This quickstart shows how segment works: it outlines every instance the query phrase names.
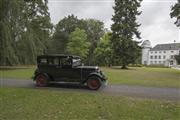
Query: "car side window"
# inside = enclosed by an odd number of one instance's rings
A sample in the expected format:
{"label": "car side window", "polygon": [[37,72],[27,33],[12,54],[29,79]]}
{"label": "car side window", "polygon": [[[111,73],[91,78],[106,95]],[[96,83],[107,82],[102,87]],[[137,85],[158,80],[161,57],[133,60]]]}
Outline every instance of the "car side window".
{"label": "car side window", "polygon": [[48,58],[48,65],[54,65],[54,63],[53,58]]}
{"label": "car side window", "polygon": [[40,58],[39,64],[42,65],[47,65],[48,62],[47,59],[43,58],[41,60]]}
{"label": "car side window", "polygon": [[61,60],[61,64],[62,68],[71,68],[72,66],[72,62],[70,58],[62,58]]}
{"label": "car side window", "polygon": [[59,65],[59,58],[48,58],[48,65]]}
{"label": "car side window", "polygon": [[54,61],[54,65],[59,65],[59,58],[55,58]]}

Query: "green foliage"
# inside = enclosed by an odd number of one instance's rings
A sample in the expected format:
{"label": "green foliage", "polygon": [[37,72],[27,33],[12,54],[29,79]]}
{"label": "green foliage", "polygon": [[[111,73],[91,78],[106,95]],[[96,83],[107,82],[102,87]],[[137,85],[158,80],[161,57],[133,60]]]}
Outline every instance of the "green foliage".
{"label": "green foliage", "polygon": [[111,61],[112,57],[111,55],[112,53],[110,41],[110,33],[105,33],[98,44],[96,49],[95,50],[94,54],[95,56],[95,60],[94,58],[95,64],[102,66],[109,66],[111,65]]}
{"label": "green foliage", "polygon": [[82,28],[80,26],[81,19],[80,21],[76,16],[72,15],[70,15],[64,18],[56,25],[54,34],[53,35],[52,48],[51,52],[54,53],[67,53],[67,49],[66,51],[68,40],[69,40],[69,36],[71,33],[72,32],[78,27],[78,28]]}
{"label": "green foliage", "polygon": [[49,16],[47,4],[47,0],[35,0],[37,1],[23,0],[1,0],[2,6],[1,4],[0,11],[1,18],[0,20],[1,32],[0,37],[1,35],[0,43],[1,41],[0,48],[2,50],[0,53],[1,58],[0,61],[0,65],[8,65],[27,64],[34,64],[36,61],[36,56],[40,54],[46,53],[46,51],[50,37],[50,33],[52,26],[50,22],[50,18]]}
{"label": "green foliage", "polygon": [[7,0],[0,0],[1,5],[0,8],[0,50],[0,65],[9,65],[18,64],[18,57],[17,59],[15,48],[16,50],[16,43],[17,39],[21,36],[18,36],[18,32],[21,32],[22,28],[21,23],[19,22],[23,22],[21,20],[22,17],[20,12],[22,9],[18,6],[20,6],[20,2],[24,2],[22,0],[18,1],[12,0],[11,1]]}
{"label": "green foliage", "polygon": [[88,20],[84,20],[85,24],[85,26],[84,30],[86,30],[87,36],[87,38],[90,43],[89,53],[88,56],[87,63],[90,65],[94,64],[93,61],[95,55],[94,51],[97,46],[97,45],[104,33],[104,23],[98,20],[92,19],[86,19]]}
{"label": "green foliage", "polygon": [[86,58],[89,50],[89,46],[90,44],[87,40],[87,36],[85,32],[85,30],[82,30],[78,28],[76,28],[75,31],[70,34],[69,38],[68,42],[69,41],[67,44],[67,52],[70,54],[77,55],[84,59]]}
{"label": "green foliage", "polygon": [[89,51],[88,53],[88,57],[85,63],[92,64],[92,60],[94,56],[94,49],[96,48],[97,44],[102,36],[104,32],[104,26],[103,22],[102,22],[98,20],[93,19],[89,19],[83,20],[85,19],[79,19],[75,16],[74,15],[70,15],[64,18],[56,25],[54,34],[53,35],[52,48],[51,53],[67,53],[67,45],[69,38],[70,34],[77,28],[83,29],[87,35],[87,39],[90,43]]}
{"label": "green foliage", "polygon": [[133,38],[135,37],[140,38],[140,33],[138,30],[139,25],[136,20],[136,16],[141,14],[140,13],[138,10],[138,9],[140,6],[141,0],[133,0],[129,1],[125,0],[115,0],[115,4],[114,9],[115,14],[112,19],[114,23],[112,24],[111,28],[112,32],[112,36],[111,38],[113,53],[114,63],[116,64],[120,63],[122,64],[122,68],[126,68],[126,66],[130,63],[134,63],[138,57],[140,53],[140,47],[138,46],[138,42],[134,41]]}
{"label": "green foliage", "polygon": [[176,18],[175,24],[178,26],[176,27],[180,27],[180,0],[177,0],[177,3],[173,6],[172,6],[170,15],[172,19],[173,18]]}

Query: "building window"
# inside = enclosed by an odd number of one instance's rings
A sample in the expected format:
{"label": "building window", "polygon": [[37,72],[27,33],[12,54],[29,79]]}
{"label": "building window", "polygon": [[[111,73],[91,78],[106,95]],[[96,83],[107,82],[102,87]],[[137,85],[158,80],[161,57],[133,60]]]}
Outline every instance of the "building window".
{"label": "building window", "polygon": [[144,64],[147,65],[147,61],[144,61]]}
{"label": "building window", "polygon": [[158,52],[161,53],[161,51]]}
{"label": "building window", "polygon": [[153,64],[153,61],[150,61],[151,64]]}
{"label": "building window", "polygon": [[166,53],[166,51],[163,52]]}
{"label": "building window", "polygon": [[157,51],[154,52],[157,53]]}
{"label": "building window", "polygon": [[159,61],[159,64],[161,64],[161,61]]}
{"label": "building window", "polygon": [[164,54],[163,59],[166,59],[166,56]]}
{"label": "building window", "polygon": [[150,59],[153,59],[153,56],[150,56]]}
{"label": "building window", "polygon": [[171,51],[172,54],[174,51]]}
{"label": "building window", "polygon": [[157,62],[158,61],[154,61],[155,65]]}
{"label": "building window", "polygon": [[165,61],[162,62],[165,64]]}
{"label": "building window", "polygon": [[175,56],[171,55],[171,59],[175,58],[173,57]]}
{"label": "building window", "polygon": [[157,56],[155,54],[155,59],[157,59]]}
{"label": "building window", "polygon": [[151,55],[153,52],[152,50]]}
{"label": "building window", "polygon": [[161,59],[161,56],[159,56],[159,59]]}

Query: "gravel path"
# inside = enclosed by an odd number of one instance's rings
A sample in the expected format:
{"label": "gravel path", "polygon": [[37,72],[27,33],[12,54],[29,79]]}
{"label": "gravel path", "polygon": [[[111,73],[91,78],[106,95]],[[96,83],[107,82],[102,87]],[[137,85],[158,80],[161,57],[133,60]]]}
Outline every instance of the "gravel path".
{"label": "gravel path", "polygon": [[149,87],[130,85],[108,85],[104,87],[97,91],[93,91],[89,90],[85,87],[81,87],[76,85],[58,84],[51,84],[49,87],[41,88],[36,87],[34,82],[31,80],[21,80],[9,79],[5,79],[1,78],[0,81],[0,86],[3,87],[14,87],[33,88],[44,89],[59,90],[74,91],[79,92],[83,92],[100,93],[104,93],[112,95],[129,96],[133,97],[137,97],[155,99],[160,99],[169,100],[180,101],[180,88],[175,88],[157,87]]}

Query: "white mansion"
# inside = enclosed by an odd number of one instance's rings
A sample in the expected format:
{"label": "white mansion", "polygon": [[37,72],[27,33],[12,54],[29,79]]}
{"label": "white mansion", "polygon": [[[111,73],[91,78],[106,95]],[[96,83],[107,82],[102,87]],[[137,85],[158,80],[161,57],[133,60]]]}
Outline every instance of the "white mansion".
{"label": "white mansion", "polygon": [[180,52],[180,43],[161,44],[157,44],[156,46],[152,48],[151,45],[150,41],[149,40],[145,40],[142,44],[142,64],[149,65],[159,65],[170,66],[168,67],[172,66],[176,66],[177,65],[177,61],[175,60],[174,56],[179,54]]}

